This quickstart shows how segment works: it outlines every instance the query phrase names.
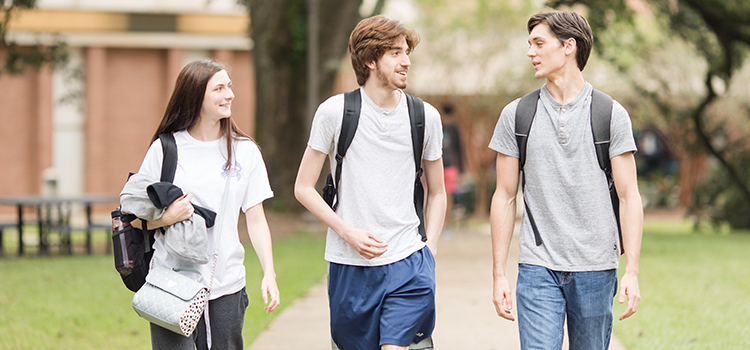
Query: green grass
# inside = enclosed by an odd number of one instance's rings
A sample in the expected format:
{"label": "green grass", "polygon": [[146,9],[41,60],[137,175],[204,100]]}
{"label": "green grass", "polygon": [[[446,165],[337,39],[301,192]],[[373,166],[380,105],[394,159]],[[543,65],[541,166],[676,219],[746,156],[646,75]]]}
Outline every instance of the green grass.
{"label": "green grass", "polygon": [[[750,262],[750,233],[718,234],[696,233],[688,221],[661,221],[657,222],[646,222],[641,253],[639,282],[642,298],[638,311],[634,316],[621,322],[615,320],[615,333],[629,350],[710,349],[750,349]],[[619,316],[625,308],[616,302],[615,317]],[[620,265],[624,271],[624,259]]]}
{"label": "green grass", "polygon": [[[137,316],[130,305],[133,293],[126,289],[113,267],[112,256],[98,253],[92,256],[63,256],[43,257],[31,256],[15,259],[0,259],[0,349],[56,349],[143,349],[150,348],[149,324]],[[261,274],[258,261],[251,246],[246,247],[247,287],[250,304],[247,310],[244,331],[245,343],[250,344],[261,330],[284,308],[301,295],[324,276],[326,263],[323,258],[324,239],[305,233],[299,233],[294,236],[274,241],[274,249],[277,277],[282,299],[282,306],[269,315],[265,315],[259,290]]]}
{"label": "green grass", "polygon": [[[640,264],[640,284],[642,300],[638,313],[623,322],[615,321],[615,333],[629,350],[750,349],[750,257],[750,233],[713,234],[695,233],[688,221],[646,221]],[[104,235],[99,233],[94,236],[98,252],[94,255],[39,257],[32,254],[23,258],[0,259],[0,349],[146,349],[150,343],[148,324],[136,315],[130,305],[132,294],[122,284],[113,267],[112,256],[101,254]],[[311,234],[301,233],[294,236],[274,241],[274,249],[277,279],[282,295],[282,307],[267,316],[263,310],[259,287],[262,272],[251,246],[246,247],[247,288],[250,301],[245,320],[244,335],[246,344],[250,344],[275,316],[324,276],[326,264],[322,257],[324,240]],[[615,317],[622,313],[624,306],[615,303]]]}

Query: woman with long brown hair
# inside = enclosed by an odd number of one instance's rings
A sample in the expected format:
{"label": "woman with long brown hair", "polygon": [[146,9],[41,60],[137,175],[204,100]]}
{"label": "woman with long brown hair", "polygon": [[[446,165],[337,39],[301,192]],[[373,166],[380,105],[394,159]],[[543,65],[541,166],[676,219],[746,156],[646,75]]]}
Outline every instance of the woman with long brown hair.
{"label": "woman with long brown hair", "polygon": [[[237,227],[240,209],[245,212],[248,232],[264,273],[261,285],[261,292],[266,312],[272,312],[279,304],[279,293],[275,277],[270,233],[261,202],[273,196],[259,148],[251,138],[238,129],[231,119],[231,105],[234,98],[231,79],[226,68],[213,60],[193,61],[185,66],[178,76],[172,96],[138,173],[160,178],[163,153],[161,143],[158,137],[159,133],[172,133],[175,139],[178,152],[178,160],[173,184],[183,190],[184,195],[170,204],[159,220],[146,222],[149,229],[168,226],[190,218],[194,211],[194,205],[209,209],[224,217],[221,227],[208,228],[208,250],[213,253],[215,235],[220,234],[218,253],[215,270],[212,276],[212,264],[193,264],[172,255],[164,248],[165,234],[157,229],[152,264],[173,268],[192,268],[200,272],[206,285],[213,277],[209,305],[209,328],[204,317],[189,338],[151,323],[152,349],[206,349],[209,343],[216,349],[243,349],[242,331],[245,310],[249,303],[245,288],[244,248],[239,239]],[[226,195],[226,211],[219,214],[227,177],[230,177],[230,189]]]}

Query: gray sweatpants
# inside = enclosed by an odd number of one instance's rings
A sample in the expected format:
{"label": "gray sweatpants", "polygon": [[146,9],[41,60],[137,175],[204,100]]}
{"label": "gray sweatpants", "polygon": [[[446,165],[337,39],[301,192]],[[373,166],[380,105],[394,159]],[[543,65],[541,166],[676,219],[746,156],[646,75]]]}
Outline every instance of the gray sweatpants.
{"label": "gray sweatpants", "polygon": [[[239,291],[233,294],[223,296],[209,302],[209,312],[211,327],[212,348],[226,350],[243,350],[242,330],[244,323],[245,312],[249,302],[245,287]],[[193,334],[189,337],[178,334],[154,324],[150,323],[152,350],[207,350],[206,327],[204,317],[202,317]]]}

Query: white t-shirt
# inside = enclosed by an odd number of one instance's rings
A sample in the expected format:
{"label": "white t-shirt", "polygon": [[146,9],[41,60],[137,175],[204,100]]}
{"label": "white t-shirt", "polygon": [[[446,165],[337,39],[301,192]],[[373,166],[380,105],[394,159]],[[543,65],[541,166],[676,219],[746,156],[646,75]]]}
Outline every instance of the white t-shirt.
{"label": "white t-shirt", "polygon": [[[238,225],[239,209],[245,211],[273,196],[262,156],[256,144],[248,139],[237,142],[234,151],[235,162],[230,171],[231,179],[221,233],[220,245],[211,296],[212,300],[238,291],[245,286],[244,249],[238,237]],[[178,158],[177,167],[173,183],[184,191],[193,194],[192,204],[210,209],[217,213],[215,226],[208,229],[209,251],[213,253],[215,236],[219,228],[221,202],[226,182],[227,172],[223,170],[226,159],[226,142],[224,138],[214,141],[205,142],[194,139],[186,130],[174,133],[177,148]],[[178,267],[190,267],[200,271],[207,286],[210,280],[213,258],[206,265],[198,265],[184,262],[168,254],[164,247],[164,236],[158,230],[155,238],[153,264],[171,268]],[[160,179],[163,154],[161,142],[157,139],[150,147],[138,172]]]}
{"label": "white t-shirt", "polygon": [[[330,228],[328,229],[325,258],[328,262],[361,266],[376,266],[389,264],[403,259],[425,246],[418,232],[419,220],[415,211],[413,199],[415,175],[415,169],[410,122],[406,98],[403,94],[396,108],[392,111],[378,107],[360,88],[362,100],[360,117],[356,133],[344,159],[338,193],[339,205],[336,212],[344,221],[357,228],[369,231],[381,238],[388,244],[388,251],[381,256],[370,260],[364,258]],[[313,121],[308,145],[313,149],[329,155],[331,171],[335,172],[336,162],[335,157],[343,116],[344,94],[339,94],[328,99],[319,106]],[[438,160],[442,155],[442,127],[438,111],[428,103],[424,103],[425,115],[425,130],[423,159],[430,161]]]}

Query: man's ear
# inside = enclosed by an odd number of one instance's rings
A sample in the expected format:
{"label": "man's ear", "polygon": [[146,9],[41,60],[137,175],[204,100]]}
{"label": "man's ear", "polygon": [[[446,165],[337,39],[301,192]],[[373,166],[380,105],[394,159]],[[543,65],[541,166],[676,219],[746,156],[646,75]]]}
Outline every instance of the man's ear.
{"label": "man's ear", "polygon": [[369,68],[369,69],[374,71],[376,68],[376,63],[375,61],[371,61],[364,64]]}
{"label": "man's ear", "polygon": [[575,53],[575,52],[577,48],[577,43],[575,39],[574,38],[570,38],[565,41],[565,53],[569,55]]}

